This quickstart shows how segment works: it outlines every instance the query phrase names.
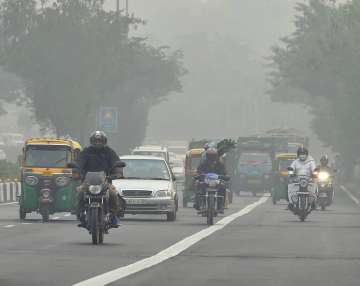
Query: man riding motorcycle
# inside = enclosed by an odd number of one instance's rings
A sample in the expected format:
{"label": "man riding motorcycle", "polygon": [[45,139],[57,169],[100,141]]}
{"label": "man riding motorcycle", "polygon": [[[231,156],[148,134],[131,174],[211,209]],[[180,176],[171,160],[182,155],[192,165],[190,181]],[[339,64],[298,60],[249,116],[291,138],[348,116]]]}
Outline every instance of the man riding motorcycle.
{"label": "man riding motorcycle", "polygon": [[[101,131],[94,131],[90,137],[90,146],[85,148],[80,152],[78,161],[81,174],[84,179],[87,172],[99,172],[104,171],[107,176],[115,173],[119,168],[119,158],[115,151],[107,145],[107,138],[105,133]],[[118,219],[117,215],[119,211],[119,201],[117,191],[113,185],[109,184],[109,203],[112,216],[111,221],[112,227],[118,227]],[[78,226],[85,226],[84,203],[83,196],[88,187],[83,184],[78,189],[78,213],[81,224]],[[121,172],[118,176],[121,177]]]}
{"label": "man riding motorcycle", "polygon": [[[331,178],[333,178],[335,174],[336,171],[332,168],[329,165],[329,159],[327,155],[325,155],[321,157],[319,166],[317,166],[316,170],[318,174],[319,175],[321,175],[321,173],[326,173],[328,174],[326,178],[325,177],[325,181],[329,180],[331,183]],[[334,192],[334,191],[333,187],[329,187],[327,192],[329,198],[333,198]],[[318,179],[323,179],[319,176],[318,176]],[[319,189],[321,186],[320,184]]]}
{"label": "man riding motorcycle", "polygon": [[[213,147],[210,147],[206,150],[205,155],[205,160],[203,160],[200,164],[198,168],[198,174],[202,174],[215,173],[218,175],[221,175],[226,176],[226,170],[225,166],[220,160],[217,149]],[[200,194],[201,190],[197,189],[196,191],[196,195],[194,208],[198,210],[200,210]],[[226,190],[224,189],[219,189],[218,191],[219,195],[224,197],[225,199]],[[221,205],[219,211],[221,213],[223,213],[224,205],[224,200],[222,200]]]}
{"label": "man riding motorcycle", "polygon": [[[297,159],[293,161],[291,165],[290,166],[294,171],[294,176],[306,176],[310,178],[312,178],[313,175],[316,168],[316,164],[315,161],[311,155],[310,157],[308,150],[304,147],[299,147],[297,151]],[[291,211],[293,208],[292,197],[294,194],[294,190],[293,190],[289,188],[288,191],[289,205],[288,207]],[[312,192],[312,196],[316,197],[316,196],[315,192],[309,191]]]}

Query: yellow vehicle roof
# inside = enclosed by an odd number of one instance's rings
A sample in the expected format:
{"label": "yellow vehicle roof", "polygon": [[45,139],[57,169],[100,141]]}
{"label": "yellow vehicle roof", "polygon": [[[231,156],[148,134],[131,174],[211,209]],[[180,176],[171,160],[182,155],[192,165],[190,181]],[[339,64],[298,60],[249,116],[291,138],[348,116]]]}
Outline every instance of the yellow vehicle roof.
{"label": "yellow vehicle roof", "polygon": [[25,143],[25,145],[64,145],[69,146],[73,149],[79,149],[81,150],[82,148],[79,142],[70,139],[52,138],[30,138],[32,139],[28,139]]}
{"label": "yellow vehicle roof", "polygon": [[202,148],[198,148],[196,149],[192,149],[188,150],[186,154],[188,155],[186,156],[197,155],[201,155],[204,151],[204,149]]}
{"label": "yellow vehicle roof", "polygon": [[275,158],[278,159],[295,159],[297,158],[297,154],[295,153],[280,153],[276,154]]}

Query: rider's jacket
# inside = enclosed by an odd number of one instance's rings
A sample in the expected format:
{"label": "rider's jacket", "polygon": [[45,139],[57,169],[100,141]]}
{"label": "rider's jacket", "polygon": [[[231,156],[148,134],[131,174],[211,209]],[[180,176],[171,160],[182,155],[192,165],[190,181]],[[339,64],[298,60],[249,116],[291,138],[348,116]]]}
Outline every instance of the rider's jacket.
{"label": "rider's jacket", "polygon": [[314,159],[310,156],[309,155],[305,161],[301,161],[300,159],[297,159],[293,161],[290,167],[292,167],[293,168],[296,175],[299,176],[303,175],[311,177],[313,173],[316,168],[316,164]]}
{"label": "rider's jacket", "polygon": [[226,170],[225,166],[221,161],[217,160],[213,162],[208,162],[210,161],[206,160],[202,162],[201,163],[198,168],[198,173],[200,174],[215,173],[219,175],[226,175]]}
{"label": "rider's jacket", "polygon": [[78,162],[82,175],[84,175],[88,172],[97,172],[104,171],[108,175],[110,174],[111,170],[117,161],[119,161],[119,157],[114,150],[107,146],[101,148],[97,148],[90,146],[83,149],[80,153]]}

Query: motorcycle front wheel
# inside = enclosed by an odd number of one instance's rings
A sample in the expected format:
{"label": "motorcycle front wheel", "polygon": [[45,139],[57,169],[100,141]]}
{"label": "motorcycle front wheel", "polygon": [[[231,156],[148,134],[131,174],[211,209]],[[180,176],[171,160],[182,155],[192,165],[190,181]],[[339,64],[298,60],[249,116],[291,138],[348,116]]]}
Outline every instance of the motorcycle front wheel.
{"label": "motorcycle front wheel", "polygon": [[103,234],[100,228],[99,217],[99,210],[101,209],[95,208],[91,208],[90,213],[90,220],[89,218],[90,224],[90,230],[92,237],[92,242],[95,246],[96,245],[103,242]]}
{"label": "motorcycle front wheel", "polygon": [[215,199],[214,194],[210,194],[208,198],[207,218],[207,225],[212,225],[214,224],[215,206]]}

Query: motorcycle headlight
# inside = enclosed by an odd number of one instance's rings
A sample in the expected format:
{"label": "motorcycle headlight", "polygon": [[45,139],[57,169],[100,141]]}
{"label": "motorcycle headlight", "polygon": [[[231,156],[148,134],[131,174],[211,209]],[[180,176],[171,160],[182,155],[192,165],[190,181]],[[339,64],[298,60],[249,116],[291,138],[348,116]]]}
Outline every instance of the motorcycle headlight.
{"label": "motorcycle headlight", "polygon": [[38,184],[39,180],[36,176],[26,176],[25,178],[25,182],[27,185],[34,186]]}
{"label": "motorcycle headlight", "polygon": [[325,172],[321,172],[318,174],[318,178],[320,181],[324,181],[328,180],[330,176],[329,173]]}
{"label": "motorcycle headlight", "polygon": [[100,185],[90,185],[89,188],[89,192],[94,195],[96,195],[100,193],[102,189],[102,186]]}
{"label": "motorcycle headlight", "polygon": [[299,183],[302,188],[306,188],[308,185],[308,181],[306,180],[300,180],[300,182]]}
{"label": "motorcycle headlight", "polygon": [[156,197],[167,197],[171,196],[170,192],[167,190],[160,190],[156,192]]}
{"label": "motorcycle headlight", "polygon": [[59,187],[63,187],[67,185],[69,183],[70,179],[68,177],[60,176],[61,177],[57,177],[55,180],[55,184]]}

